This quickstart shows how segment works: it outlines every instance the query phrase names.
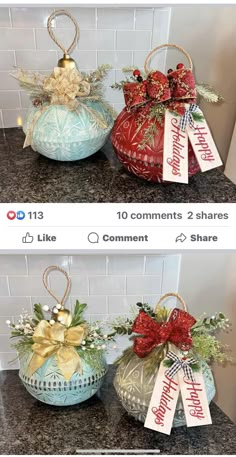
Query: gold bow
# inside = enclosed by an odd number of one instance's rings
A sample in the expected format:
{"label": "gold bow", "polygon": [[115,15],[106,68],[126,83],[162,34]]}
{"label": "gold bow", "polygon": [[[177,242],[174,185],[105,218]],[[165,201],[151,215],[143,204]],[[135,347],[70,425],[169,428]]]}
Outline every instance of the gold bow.
{"label": "gold bow", "polygon": [[82,373],[82,366],[81,359],[75,348],[76,346],[80,346],[82,342],[86,337],[88,333],[88,327],[84,324],[68,328],[57,322],[51,326],[46,320],[41,320],[35,329],[33,337],[34,344],[32,345],[33,355],[28,366],[27,372],[29,377],[38,369],[39,369],[48,358],[55,354],[57,360],[58,366],[66,380],[69,381],[72,375],[76,372]]}

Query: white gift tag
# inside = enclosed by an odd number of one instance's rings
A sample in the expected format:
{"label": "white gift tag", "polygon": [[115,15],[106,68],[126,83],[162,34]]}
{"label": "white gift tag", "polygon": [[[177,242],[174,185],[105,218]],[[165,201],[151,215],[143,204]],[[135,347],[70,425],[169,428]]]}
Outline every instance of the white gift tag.
{"label": "white gift tag", "polygon": [[[202,121],[194,121],[194,125],[195,129],[192,129],[187,123],[186,131],[188,135],[201,170],[203,172],[218,167],[222,165],[222,161],[220,157],[209,128],[205,119]],[[196,112],[204,116],[201,110],[200,109]],[[186,108],[190,107],[186,104]]]}
{"label": "white gift tag", "polygon": [[168,181],[184,183],[188,183],[188,136],[186,131],[182,131],[179,127],[179,123],[181,118],[179,115],[173,115],[170,111],[166,110],[165,118],[164,137],[163,164],[163,180]]}
{"label": "white gift tag", "polygon": [[206,392],[205,385],[202,372],[194,372],[194,382],[188,379],[184,374],[183,370],[179,370],[178,375],[179,383],[185,415],[186,421],[188,427],[206,425],[213,423],[212,422]]}
{"label": "white gift tag", "polygon": [[170,435],[171,430],[180,388],[179,389],[178,379],[177,375],[172,378],[167,377],[164,373],[168,370],[161,362],[152,395],[147,414],[144,426],[151,429],[165,434]]}

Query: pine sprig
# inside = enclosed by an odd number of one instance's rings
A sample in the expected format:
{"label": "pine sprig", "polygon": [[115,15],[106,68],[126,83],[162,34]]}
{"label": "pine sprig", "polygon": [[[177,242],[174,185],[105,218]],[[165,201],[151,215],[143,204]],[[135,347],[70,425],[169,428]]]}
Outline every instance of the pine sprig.
{"label": "pine sprig", "polygon": [[77,299],[76,302],[73,314],[72,320],[70,326],[71,327],[83,324],[85,321],[83,318],[83,313],[85,309],[87,306],[87,304],[81,304]]}
{"label": "pine sprig", "polygon": [[212,103],[216,103],[224,100],[222,96],[216,92],[214,88],[213,89],[210,85],[204,84],[197,84],[196,87],[197,93],[198,93],[200,97],[204,98],[207,102]]}
{"label": "pine sprig", "polygon": [[34,316],[35,316],[33,320],[34,323],[38,323],[40,321],[45,319],[45,317],[42,309],[42,305],[40,304],[34,304]]}
{"label": "pine sprig", "polygon": [[205,118],[204,117],[201,113],[196,112],[192,112],[191,114],[194,121],[199,122],[204,122]]}

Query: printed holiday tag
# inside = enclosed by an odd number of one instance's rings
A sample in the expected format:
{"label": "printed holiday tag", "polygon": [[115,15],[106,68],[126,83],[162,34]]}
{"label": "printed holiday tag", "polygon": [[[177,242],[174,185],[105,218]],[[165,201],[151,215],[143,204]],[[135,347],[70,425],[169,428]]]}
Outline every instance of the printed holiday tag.
{"label": "printed holiday tag", "polygon": [[166,110],[165,118],[164,137],[163,164],[163,180],[168,181],[184,183],[188,183],[188,137],[187,132],[180,129],[179,124],[181,117],[177,115],[172,114],[170,111]]}
{"label": "printed holiday tag", "polygon": [[208,402],[206,392],[205,385],[202,372],[194,372],[194,381],[190,380],[184,373],[182,369],[178,373],[178,377],[185,414],[186,422],[188,427],[206,425],[213,423],[212,422]]}
{"label": "printed holiday tag", "polygon": [[[222,165],[222,162],[215,144],[208,126],[203,114],[199,107],[196,112],[204,118],[200,121],[194,120],[194,130],[188,123],[186,126],[186,131],[191,142],[192,146],[200,167],[201,171],[204,172]],[[187,110],[190,105],[186,104],[185,106]]]}
{"label": "printed holiday tag", "polygon": [[144,426],[151,429],[165,434],[170,435],[171,430],[177,402],[179,393],[179,388],[178,379],[177,375],[170,379],[166,374],[167,369],[162,362],[160,365],[155,384],[152,395],[147,414]]}

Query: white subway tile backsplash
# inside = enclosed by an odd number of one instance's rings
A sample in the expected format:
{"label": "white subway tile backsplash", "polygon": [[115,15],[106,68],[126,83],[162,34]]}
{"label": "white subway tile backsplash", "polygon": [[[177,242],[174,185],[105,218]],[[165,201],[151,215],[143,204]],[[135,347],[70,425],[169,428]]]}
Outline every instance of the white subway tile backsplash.
{"label": "white subway tile backsplash", "polygon": [[[180,263],[180,255],[132,255],[128,256],[114,255],[107,256],[101,255],[82,256],[44,255],[12,256],[2,255],[0,261],[0,369],[14,368],[18,365],[8,366],[9,356],[12,360],[15,355],[10,345],[9,330],[5,322],[10,317],[16,324],[23,311],[31,312],[35,303],[47,304],[51,307],[55,302],[44,287],[42,281],[42,273],[47,266],[54,264],[58,265],[68,270],[72,281],[72,287],[66,305],[69,309],[73,309],[76,299],[83,303],[87,303],[88,307],[85,312],[85,318],[91,322],[95,320],[106,321],[105,328],[110,331],[108,320],[112,321],[118,317],[132,318],[137,311],[136,302],[147,302],[151,305],[155,306],[165,288],[169,287],[168,292],[177,288]],[[66,282],[60,273],[54,271],[48,276],[50,288],[60,301],[64,293]],[[117,338],[117,349],[111,349],[107,357],[109,362],[113,362],[131,342],[126,338]],[[175,300],[171,299],[166,301],[166,306],[176,306]],[[50,318],[50,314],[45,314],[46,318]]]}
{"label": "white subway tile backsplash", "polygon": [[121,296],[117,296],[111,295],[112,296],[108,296],[108,309],[109,315],[112,314],[122,315],[123,316],[124,314],[131,313],[133,307],[135,307],[136,303],[141,302],[142,302],[142,295],[136,295],[132,296],[132,295]]}
{"label": "white subway tile backsplash", "polygon": [[[87,295],[88,293],[88,279],[86,276],[76,275],[70,275],[71,281],[71,288],[70,292],[72,296],[77,296],[80,294]],[[55,272],[51,272],[53,273],[50,273],[50,287],[57,297],[62,297],[65,291],[65,286],[66,282],[63,280],[62,275],[59,274]]]}
{"label": "white subway tile backsplash", "polygon": [[[27,274],[26,259],[24,255],[0,255],[0,275],[6,275],[10,274],[11,275],[23,275]],[[1,309],[0,311],[0,316],[1,314]],[[1,292],[0,295],[2,295]]]}
{"label": "white subway tile backsplash", "polygon": [[[119,113],[124,106],[124,102],[122,92],[112,90],[110,86],[115,80],[115,70],[120,70],[124,67],[132,65],[142,68],[147,54],[151,48],[162,42],[168,42],[170,15],[171,8],[165,7],[152,8],[148,7],[97,7],[72,7],[68,9],[78,22],[80,30],[80,38],[76,47],[72,53],[72,57],[77,61],[79,69],[83,71],[93,70],[99,65],[106,63],[113,65],[112,83],[110,75],[105,84],[106,88],[104,96]],[[47,21],[54,8],[50,7],[17,6],[9,8],[0,8],[0,90],[5,91],[3,114],[0,107],[0,127],[16,127],[19,115],[24,117],[25,110],[28,106],[28,96],[21,91],[18,82],[8,75],[15,65],[21,68],[43,72],[51,72],[57,64],[58,59],[62,57],[62,53],[51,39],[47,31]],[[53,21],[54,32],[59,41],[68,46],[72,40],[74,29],[70,19],[64,16],[60,16]],[[160,70],[164,70],[166,53],[162,51],[154,61]],[[13,90],[17,90],[20,99],[9,93]],[[118,73],[116,82],[125,76]]]}
{"label": "white subway tile backsplash", "polygon": [[20,91],[20,95],[21,107],[26,109],[30,107],[30,97],[26,92],[22,91]]}
{"label": "white subway tile backsplash", "polygon": [[4,277],[0,277],[0,295],[3,296],[7,296],[5,297],[9,296],[9,291],[8,287],[7,278],[3,276]]}
{"label": "white subway tile backsplash", "polygon": [[28,28],[43,27],[47,28],[47,20],[54,8],[40,7],[28,7],[12,7],[11,9],[12,23],[13,27]]}
{"label": "white subway tile backsplash", "polygon": [[178,255],[171,255],[165,257],[164,264],[163,276],[162,285],[162,291],[161,289],[162,294],[164,294],[170,292],[175,292],[178,290],[179,274],[180,267],[181,261],[181,257]]}
{"label": "white subway tile backsplash", "polygon": [[70,274],[75,275],[75,274],[82,275],[89,274],[104,275],[106,272],[106,256],[86,255],[82,255],[80,256],[70,256],[69,260],[69,264]]}
{"label": "white subway tile backsplash", "polygon": [[27,293],[26,289],[25,292],[25,296],[21,297],[9,296],[4,296],[2,289],[0,287],[0,315],[3,316],[12,315],[10,316],[16,315],[20,315],[24,309],[29,312],[31,311],[31,304],[30,297],[26,297]]}
{"label": "white subway tile backsplash", "polygon": [[115,48],[115,31],[113,30],[82,30],[80,34],[80,36],[78,44],[78,48],[82,50],[110,50]]}
{"label": "white subway tile backsplash", "polygon": [[151,33],[148,31],[117,31],[117,49],[120,50],[126,50],[127,48],[127,43],[129,43],[129,49],[136,50],[146,50],[150,49]]}
{"label": "white subway tile backsplash", "polygon": [[12,67],[12,71],[0,71],[0,90],[2,90],[6,91],[6,94],[10,93],[7,91],[15,90],[19,90],[19,85],[16,79],[11,76],[10,73],[14,73],[14,69]]}
{"label": "white subway tile backsplash", "polygon": [[161,276],[157,276],[153,275],[154,276],[128,276],[127,279],[127,294],[135,295],[135,294],[139,295],[140,294],[159,294],[161,291]]}
{"label": "white subway tile backsplash", "polygon": [[92,295],[102,295],[104,294],[104,290],[105,288],[107,294],[121,295],[125,293],[125,277],[123,276],[102,276],[98,277],[96,276],[93,276],[89,277],[89,294]]}
{"label": "white subway tile backsplash", "polygon": [[31,50],[27,50],[23,51],[16,51],[16,58],[17,66],[29,70],[53,70],[53,67],[57,64],[58,60],[56,51]]}
{"label": "white subway tile backsplash", "polygon": [[22,125],[22,120],[23,122],[27,112],[27,110],[25,109],[14,109],[10,110],[2,110],[3,119],[4,127],[8,128],[17,126],[18,124],[18,120],[20,120],[21,124],[19,125]]}
{"label": "white subway tile backsplash", "polygon": [[0,7],[0,27],[9,27],[11,26],[10,17],[10,12],[9,8],[5,7]]}
{"label": "white subway tile backsplash", "polygon": [[[78,68],[85,71],[90,70],[94,70],[97,66],[97,62],[96,51],[94,50],[85,51],[83,50],[75,50],[72,54],[72,56],[75,60],[77,62]],[[103,61],[102,63],[108,63]]]}
{"label": "white subway tile backsplash", "polygon": [[151,256],[146,256],[145,269],[145,274],[150,275],[154,274],[162,276],[162,273],[164,265],[164,261],[165,257],[161,256],[149,255]]}
{"label": "white subway tile backsplash", "polygon": [[153,24],[153,19],[154,9],[152,8],[136,8],[135,13],[135,30],[152,30]]}
{"label": "white subway tile backsplash", "polygon": [[[47,254],[48,255],[28,256],[28,265],[29,275],[36,275],[41,274],[41,278],[43,274],[45,269],[50,265],[54,265],[60,267],[65,270],[68,271],[68,264],[69,260],[68,256],[53,255]],[[51,272],[50,275],[51,277]]]}
{"label": "white subway tile backsplash", "polygon": [[115,29],[119,30],[126,29],[134,30],[134,8],[97,8],[97,27],[101,29]]}
{"label": "white subway tile backsplash", "polygon": [[113,255],[115,256],[110,255],[108,259],[108,274],[124,274],[129,275],[142,274],[144,270],[144,257],[140,255],[135,256],[125,255]]}
{"label": "white subway tile backsplash", "polygon": [[[8,51],[4,50],[6,51],[0,51],[0,71],[3,70],[13,70],[13,68],[15,64],[15,60],[14,51]],[[0,88],[1,90],[1,85]]]}
{"label": "white subway tile backsplash", "polygon": [[35,48],[34,38],[34,34],[32,29],[16,28],[6,28],[2,27],[1,32],[0,49],[5,50],[31,49]]}
{"label": "white subway tile backsplash", "polygon": [[9,337],[8,335],[0,335],[0,351],[3,352],[12,352],[15,350],[10,346],[12,345],[12,341]]}
{"label": "white subway tile backsplash", "polygon": [[90,314],[99,314],[97,313],[107,314],[107,300],[106,295],[100,296],[94,296],[96,295],[91,296],[85,295],[81,295],[79,292],[77,295],[69,297],[71,298],[71,306],[74,307],[77,299],[81,303],[85,303],[88,305],[87,308],[87,312]]}
{"label": "white subway tile backsplash", "polygon": [[45,295],[46,295],[46,291],[43,285],[41,276],[16,276],[12,275],[14,276],[9,276],[9,281],[10,291],[11,295],[20,296]]}
{"label": "white subway tile backsplash", "polygon": [[0,316],[0,334],[3,335],[9,335],[10,333],[10,329],[6,323],[7,320],[11,320],[12,318],[12,316],[10,315],[6,316]]}
{"label": "white subway tile backsplash", "polygon": [[20,108],[20,100],[19,93],[18,91],[6,92],[0,90],[0,108],[3,109],[9,109]]}
{"label": "white subway tile backsplash", "polygon": [[[95,8],[77,7],[71,7],[65,9],[71,13],[78,23],[80,30],[87,29],[92,29],[96,28],[96,12]],[[60,27],[66,28],[71,25],[71,23],[70,19],[64,16],[60,16],[55,19],[56,24],[56,28],[62,28]]]}
{"label": "white subway tile backsplash", "polygon": [[124,67],[132,65],[132,51],[130,50],[126,50],[122,51],[98,51],[97,53],[98,61],[98,65],[104,64],[105,63],[109,63],[115,69],[121,69]]}
{"label": "white subway tile backsplash", "polygon": [[[16,357],[16,353],[14,352],[0,352],[0,370],[18,369],[19,367],[19,361]],[[12,351],[14,350],[12,349],[11,349]]]}

